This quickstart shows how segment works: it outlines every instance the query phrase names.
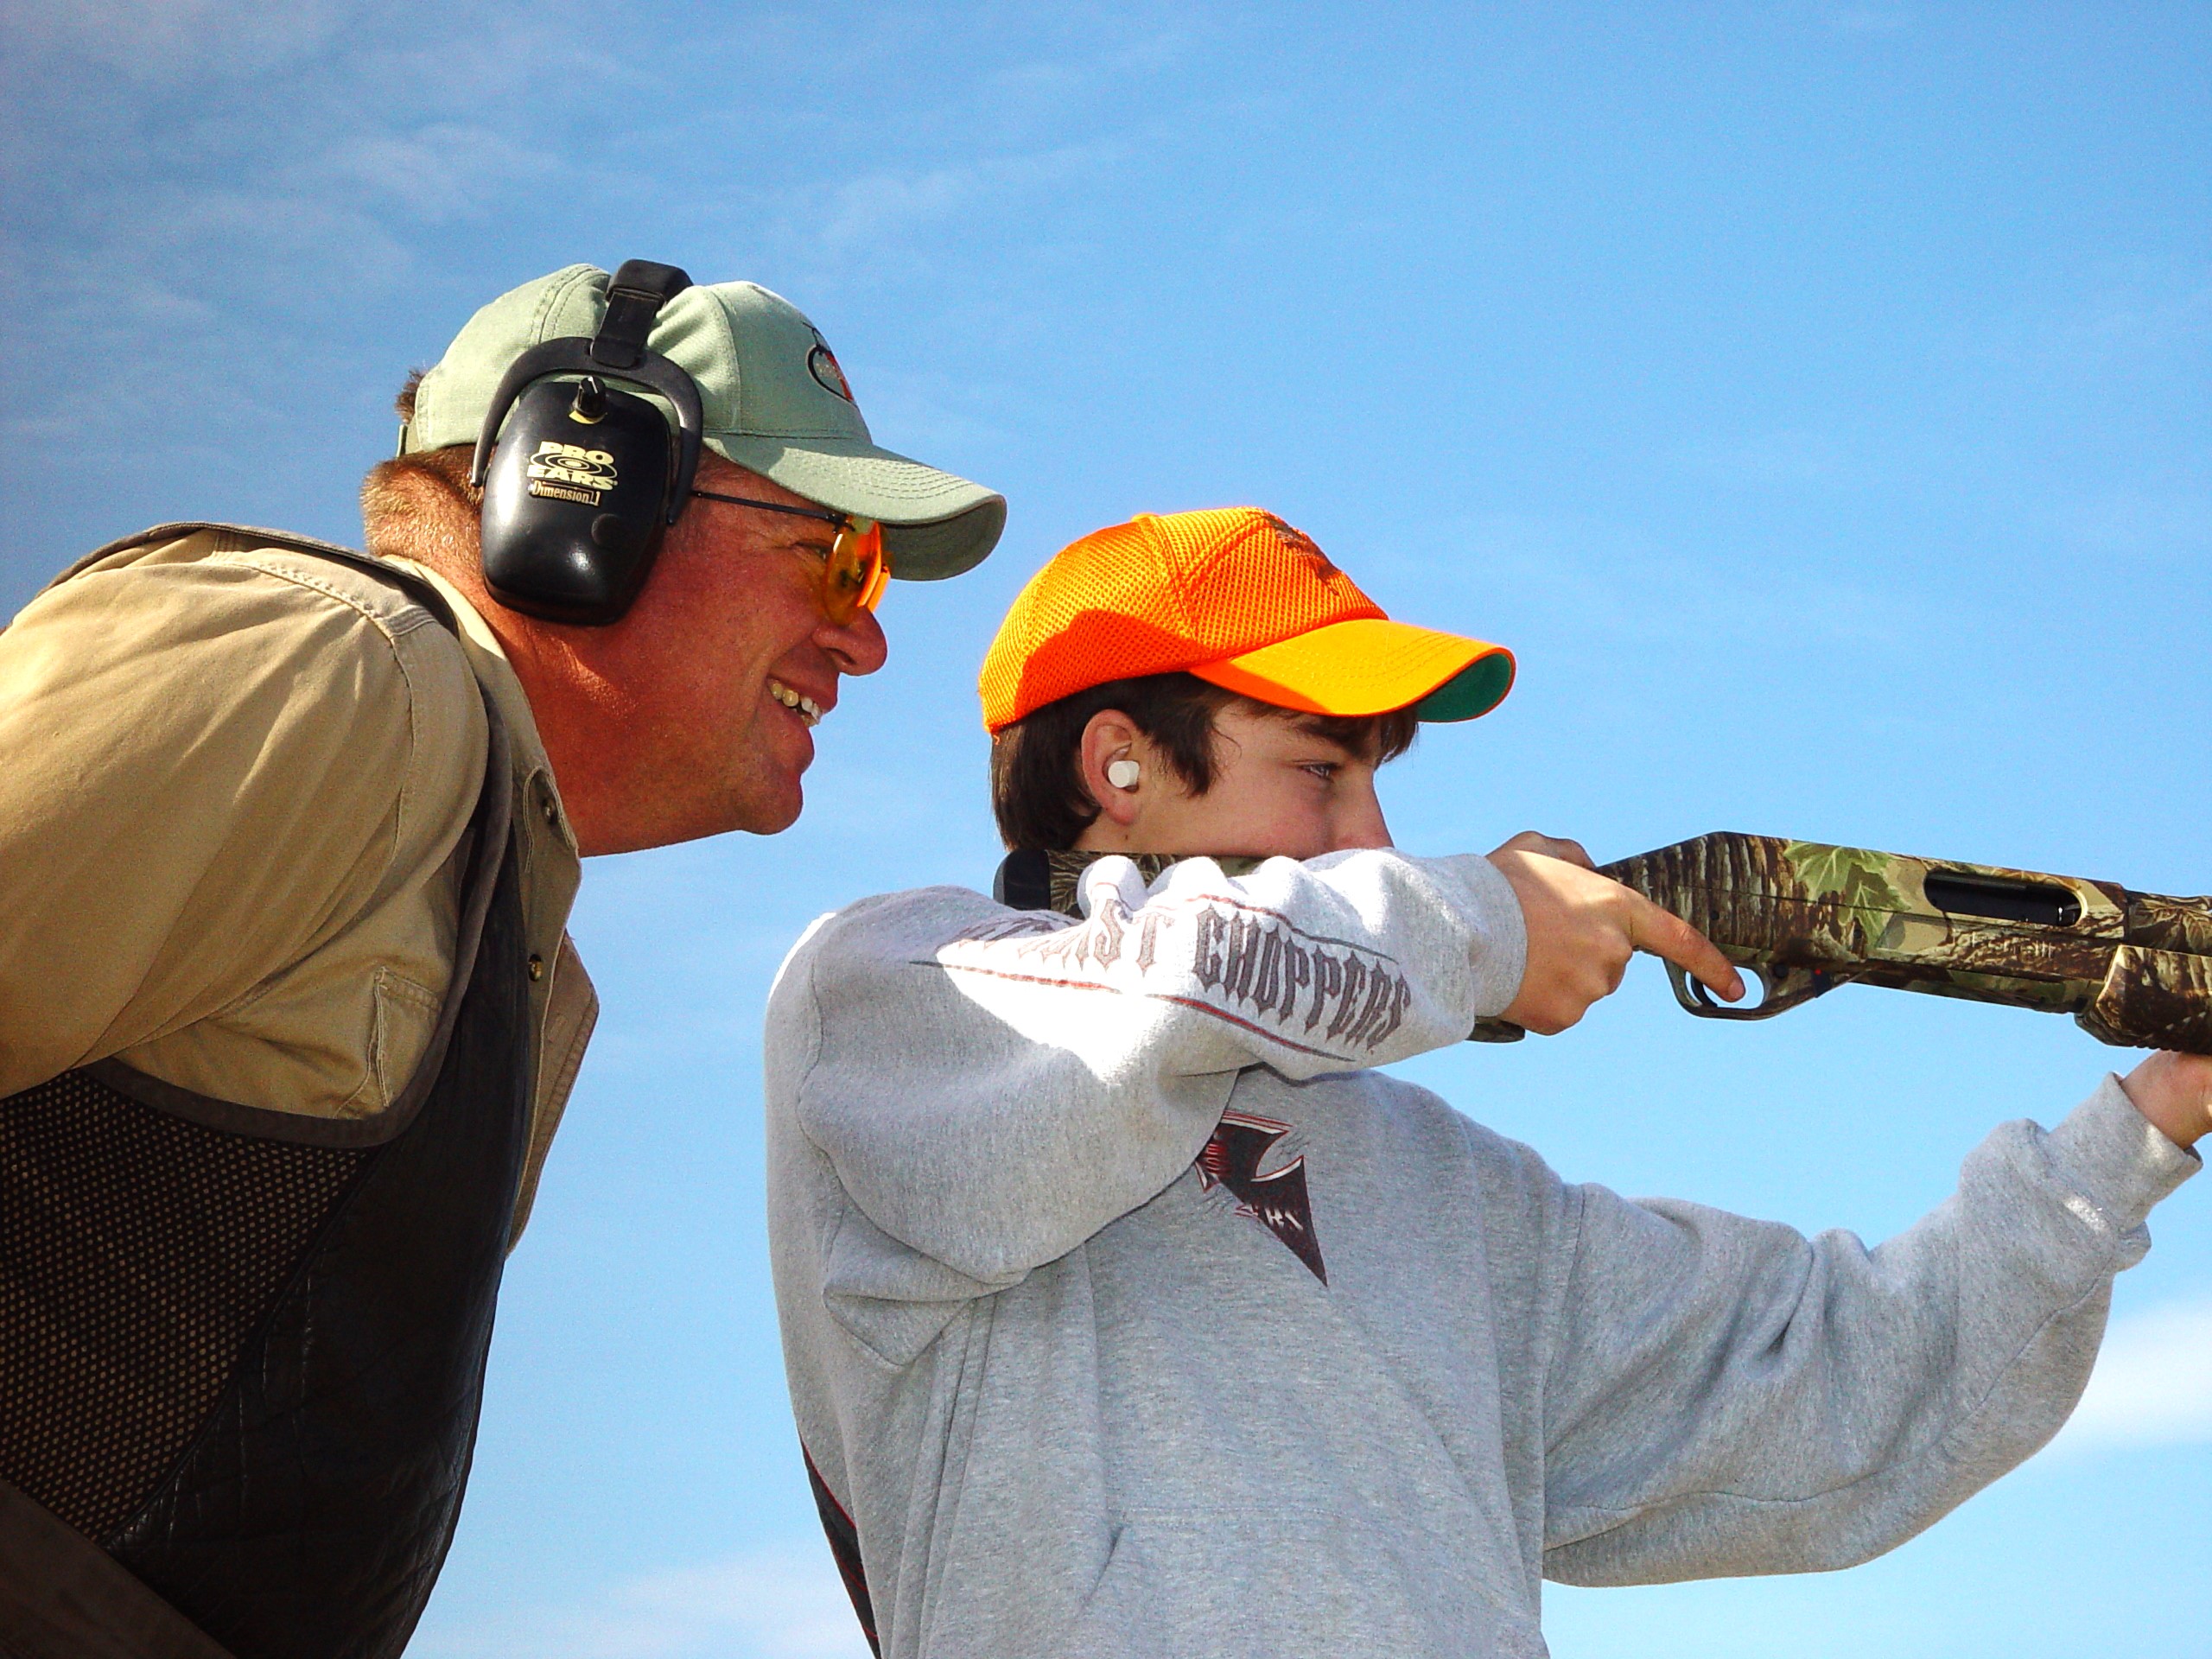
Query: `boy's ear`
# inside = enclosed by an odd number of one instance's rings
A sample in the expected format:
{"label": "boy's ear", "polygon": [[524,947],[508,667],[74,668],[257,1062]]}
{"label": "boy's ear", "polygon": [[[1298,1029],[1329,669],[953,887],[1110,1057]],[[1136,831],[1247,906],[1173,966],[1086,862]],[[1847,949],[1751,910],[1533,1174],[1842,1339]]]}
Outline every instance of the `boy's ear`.
{"label": "boy's ear", "polygon": [[[1123,828],[1133,823],[1139,813],[1141,791],[1154,783],[1158,764],[1154,759],[1151,745],[1125,714],[1113,709],[1094,715],[1085,727],[1079,742],[1078,774],[1084,790],[1104,818]],[[1111,781],[1107,770],[1117,761],[1135,761],[1140,774],[1133,787],[1118,787]]]}

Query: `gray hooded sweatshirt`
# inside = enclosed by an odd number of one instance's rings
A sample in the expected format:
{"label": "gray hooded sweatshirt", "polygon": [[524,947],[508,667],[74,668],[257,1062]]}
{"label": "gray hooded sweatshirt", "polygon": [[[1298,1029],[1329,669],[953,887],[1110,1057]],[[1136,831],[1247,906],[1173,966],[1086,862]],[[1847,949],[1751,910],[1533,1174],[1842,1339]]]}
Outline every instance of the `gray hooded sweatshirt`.
{"label": "gray hooded sweatshirt", "polygon": [[2041,1446],[2064,1421],[2090,1372],[2114,1273],[2141,1258],[2149,1208],[2197,1167],[2107,1083],[2054,1130],[2007,1123],[1967,1158],[1955,1196],[1883,1246],[1560,1181],[1537,1155],[1374,1067],[1457,1040],[1516,995],[1525,948],[1518,905],[1488,861],[1368,852],[1270,862],[1235,880],[1204,860],[1175,867],[1148,891],[1127,860],[1103,860],[1085,876],[1086,920],[1011,912],[970,891],[940,887],[868,899],[816,924],[785,962],[767,1011],[767,1131],[773,1268],[798,1430],[823,1484],[853,1523],[885,1654],[983,1659],[1079,1656],[1541,1656],[1540,1580],[1599,1585],[1841,1567],[1897,1545]]}

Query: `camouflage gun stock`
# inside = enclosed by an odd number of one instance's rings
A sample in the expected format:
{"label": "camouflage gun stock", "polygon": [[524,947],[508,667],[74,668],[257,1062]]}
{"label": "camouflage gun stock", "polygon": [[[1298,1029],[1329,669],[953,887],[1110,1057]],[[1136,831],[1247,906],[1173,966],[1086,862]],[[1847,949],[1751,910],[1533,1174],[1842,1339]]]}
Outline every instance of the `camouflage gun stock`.
{"label": "camouflage gun stock", "polygon": [[[1759,1001],[1743,1008],[1719,1003],[1681,969],[1667,964],[1677,1001],[1700,1018],[1767,1019],[1853,982],[2074,1015],[2082,1028],[2107,1044],[2212,1053],[2212,898],[2174,898],[2132,891],[2108,882],[1719,831],[1600,867],[1602,871],[1688,921],[1763,983]],[[1017,907],[1077,912],[1077,880],[1096,853],[1014,853],[1000,870],[999,896]],[[1478,1040],[1512,1041],[1525,1033],[1506,1021],[1484,1020],[1471,1035]],[[1147,854],[1135,860],[1149,882],[1177,858]],[[1226,874],[1244,874],[1262,861],[1231,856],[1217,860]]]}

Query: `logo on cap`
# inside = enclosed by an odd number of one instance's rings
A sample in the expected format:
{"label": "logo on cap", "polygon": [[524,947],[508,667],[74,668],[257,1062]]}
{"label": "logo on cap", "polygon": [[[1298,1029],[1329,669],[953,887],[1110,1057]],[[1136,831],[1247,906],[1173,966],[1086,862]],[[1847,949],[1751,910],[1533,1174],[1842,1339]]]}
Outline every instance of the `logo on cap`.
{"label": "logo on cap", "polygon": [[812,377],[827,390],[849,403],[855,402],[851,390],[833,353],[817,337],[817,342],[809,353],[807,365]]}
{"label": "logo on cap", "polygon": [[1339,576],[1343,574],[1307,534],[1271,513],[1262,515],[1268,524],[1275,531],[1292,549],[1309,560],[1314,575],[1324,582]]}

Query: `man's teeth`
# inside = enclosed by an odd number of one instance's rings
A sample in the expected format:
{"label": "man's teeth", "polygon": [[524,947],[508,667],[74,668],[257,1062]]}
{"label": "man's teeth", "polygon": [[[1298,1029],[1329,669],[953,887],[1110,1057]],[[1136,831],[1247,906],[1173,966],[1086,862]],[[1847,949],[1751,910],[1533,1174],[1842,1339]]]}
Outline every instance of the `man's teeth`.
{"label": "man's teeth", "polygon": [[795,711],[810,728],[818,724],[823,717],[823,711],[816,702],[772,677],[766,683],[772,696],[788,708]]}

